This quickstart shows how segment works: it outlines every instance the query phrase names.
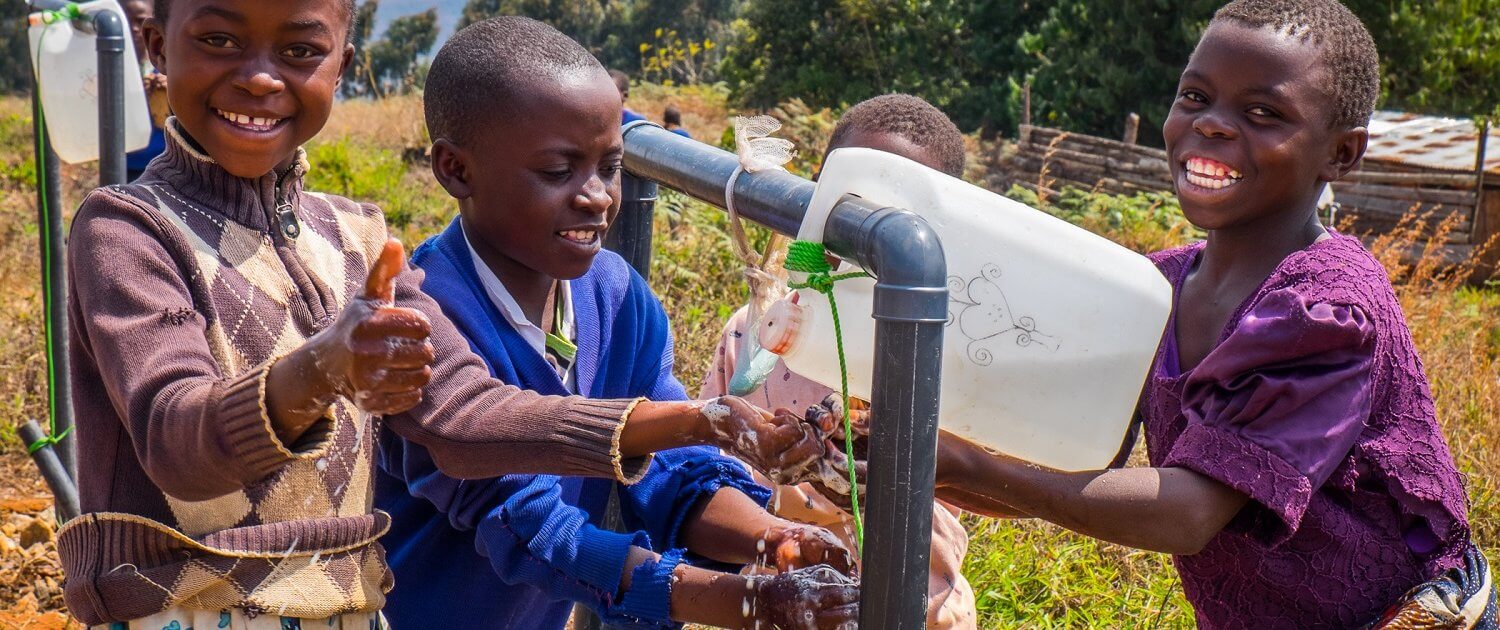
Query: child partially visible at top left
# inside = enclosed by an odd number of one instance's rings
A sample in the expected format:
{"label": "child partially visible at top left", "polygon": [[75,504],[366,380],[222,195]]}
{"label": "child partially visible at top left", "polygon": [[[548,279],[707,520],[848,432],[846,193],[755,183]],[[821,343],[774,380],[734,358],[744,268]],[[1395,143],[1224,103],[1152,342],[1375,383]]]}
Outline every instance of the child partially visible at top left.
{"label": "child partially visible at top left", "polygon": [[301,147],[326,124],[340,76],[351,58],[352,0],[202,0],[186,4],[160,0],[142,32],[152,64],[171,77],[167,148],[134,184],[97,189],[85,199],[72,225],[69,253],[70,344],[80,449],[81,516],[58,532],[67,605],[84,623],[156,628],[216,618],[243,627],[282,617],[367,627],[377,619],[392,580],[377,540],[389,526],[389,516],[372,510],[375,422],[428,450],[443,473],[463,479],[534,473],[610,478],[629,484],[646,472],[654,451],[688,445],[717,445],[763,469],[791,475],[823,454],[823,447],[799,417],[775,416],[732,397],[701,403],[543,396],[495,380],[435,303],[420,291],[421,274],[406,266],[400,243],[390,240],[379,208],[303,189],[308,164]]}

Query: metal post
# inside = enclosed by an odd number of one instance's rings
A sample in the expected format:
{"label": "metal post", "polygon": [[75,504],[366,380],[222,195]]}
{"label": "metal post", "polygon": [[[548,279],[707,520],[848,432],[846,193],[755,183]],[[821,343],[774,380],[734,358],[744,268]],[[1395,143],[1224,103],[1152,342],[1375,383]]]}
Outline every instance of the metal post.
{"label": "metal post", "polygon": [[[66,522],[80,514],[80,505],[75,483],[52,448],[42,448],[31,454],[54,496],[56,516],[59,522]],[[45,438],[45,433],[35,421],[27,421],[18,428],[18,435],[25,443],[30,444]]]}
{"label": "metal post", "polygon": [[93,14],[93,25],[96,31],[97,73],[100,142],[99,185],[104,186],[126,183],[124,74],[125,28],[118,14],[104,9]]}
{"label": "metal post", "polygon": [[[33,130],[35,141],[35,157],[38,180],[36,190],[43,288],[48,388],[48,411],[51,428],[61,434],[73,427],[69,362],[67,351],[68,328],[67,313],[67,289],[65,259],[65,234],[61,208],[60,163],[47,138],[40,96],[40,85],[32,85]],[[70,480],[77,478],[76,440],[70,435],[50,448]],[[59,488],[53,487],[60,504],[63,498]],[[29,445],[36,440],[26,440]]]}
{"label": "metal post", "polygon": [[826,226],[829,247],[850,254],[877,277],[873,307],[876,329],[873,401],[869,459],[868,500],[861,597],[861,628],[925,629],[927,591],[934,491],[943,328],[947,320],[946,260],[936,234],[924,220],[908,211],[886,208],[869,215],[856,227],[847,218],[833,217]]}
{"label": "metal post", "polygon": [[[846,196],[833,210],[825,226],[825,244],[833,253],[857,262],[877,276],[874,312],[876,331],[872,417],[877,418],[872,430],[860,627],[914,630],[924,627],[929,561],[943,326],[947,315],[946,265],[939,241],[927,222],[907,211],[880,207],[855,196]],[[647,125],[626,130],[625,168],[634,174],[657,182],[719,207],[725,206],[724,189],[739,160],[731,153]],[[764,171],[738,177],[734,190],[736,208],[740,215],[786,235],[796,235],[816,185],[782,171]]]}
{"label": "metal post", "polygon": [[619,254],[644,278],[649,280],[652,251],[652,234],[654,211],[658,196],[658,182],[623,173],[621,177],[622,200],[620,210],[606,236],[605,247]]}

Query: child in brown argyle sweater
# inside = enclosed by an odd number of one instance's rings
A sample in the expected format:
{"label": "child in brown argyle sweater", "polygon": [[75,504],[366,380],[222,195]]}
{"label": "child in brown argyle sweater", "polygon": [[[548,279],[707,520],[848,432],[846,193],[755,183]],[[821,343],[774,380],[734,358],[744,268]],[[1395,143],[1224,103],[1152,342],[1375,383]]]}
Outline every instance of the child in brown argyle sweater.
{"label": "child in brown argyle sweater", "polygon": [[766,470],[794,472],[822,454],[822,445],[797,417],[772,415],[731,397],[706,404],[546,397],[497,382],[432,300],[420,292],[421,273],[405,266],[400,244],[388,239],[382,213],[374,206],[303,190],[306,159],[300,147],[326,123],[338,81],[351,57],[352,1],[160,0],[143,33],[153,64],[172,75],[167,149],[133,185],[98,189],[84,201],[73,222],[69,252],[73,398],[79,420],[81,515],[58,533],[68,606],[84,623],[136,627],[294,627],[302,619],[327,620],[328,627],[374,627],[392,581],[377,539],[388,528],[388,515],[372,510],[373,418],[429,451],[444,473],[464,479],[525,472],[632,480],[645,471],[652,451],[698,443],[722,447]]}

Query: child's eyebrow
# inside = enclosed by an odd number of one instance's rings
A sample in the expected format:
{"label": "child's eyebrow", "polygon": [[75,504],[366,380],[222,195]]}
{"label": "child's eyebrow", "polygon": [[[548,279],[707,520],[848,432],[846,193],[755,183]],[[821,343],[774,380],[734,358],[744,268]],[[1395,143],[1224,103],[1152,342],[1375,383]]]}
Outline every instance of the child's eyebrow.
{"label": "child's eyebrow", "polygon": [[325,21],[309,19],[291,20],[286,23],[287,30],[302,31],[311,31],[320,34],[328,35],[332,33]]}
{"label": "child's eyebrow", "polygon": [[215,16],[234,22],[245,22],[243,14],[230,9],[212,5],[202,5],[195,9],[191,17],[196,18]]}
{"label": "child's eyebrow", "polygon": [[[243,23],[247,20],[244,15],[231,9],[210,5],[198,7],[192,14],[191,18],[218,17],[237,23]],[[284,23],[283,28],[286,30],[308,32],[325,35],[329,35],[333,32],[324,21],[313,19],[293,19]]]}
{"label": "child's eyebrow", "polygon": [[[545,147],[536,151],[536,155],[546,157],[564,157],[570,159],[579,159],[589,157],[589,152],[575,147],[569,146],[561,147]],[[605,156],[612,156],[623,153],[623,144],[616,144],[609,147],[605,152]]]}

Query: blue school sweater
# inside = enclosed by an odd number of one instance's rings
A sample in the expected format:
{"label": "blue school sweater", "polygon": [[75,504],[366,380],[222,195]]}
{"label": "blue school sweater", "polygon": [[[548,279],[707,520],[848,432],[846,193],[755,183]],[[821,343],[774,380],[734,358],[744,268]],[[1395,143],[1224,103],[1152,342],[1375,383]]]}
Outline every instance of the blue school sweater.
{"label": "blue school sweater", "polygon": [[[441,627],[559,630],[565,627],[573,601],[587,605],[609,624],[669,627],[669,576],[682,557],[678,536],[685,517],[697,502],[725,487],[737,488],[764,505],[770,492],[754,483],[741,465],[709,448],[683,448],[659,453],[644,478],[619,493],[626,534],[601,528],[612,481],[544,475],[512,475],[493,479],[461,481],[439,474],[426,450],[384,430],[381,435],[376,505],[393,516],[391,531],[382,539],[396,580],[384,612],[395,629]],[[642,278],[613,252],[601,252],[588,273],[571,283],[578,351],[575,374],[579,392],[595,398],[687,399],[684,388],[672,375],[673,347],[666,314]],[[427,273],[421,288],[434,298],[499,380],[548,394],[568,394],[556,372],[492,305],[477,275],[458,220],[414,251],[412,262]],[[628,548],[633,545],[663,553],[663,562],[644,565],[633,573],[631,590],[616,598]]]}

